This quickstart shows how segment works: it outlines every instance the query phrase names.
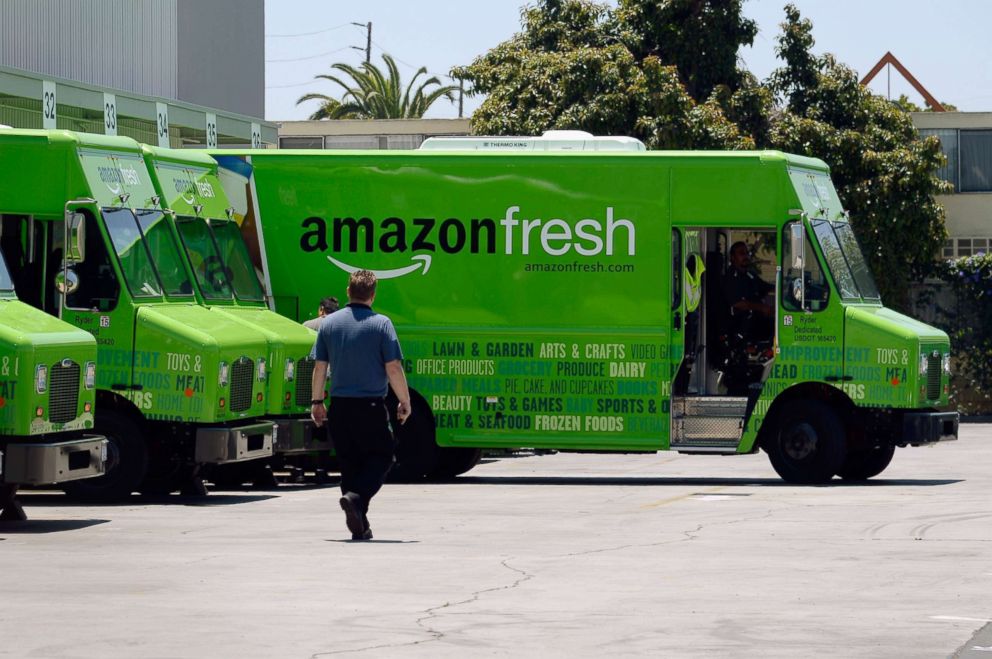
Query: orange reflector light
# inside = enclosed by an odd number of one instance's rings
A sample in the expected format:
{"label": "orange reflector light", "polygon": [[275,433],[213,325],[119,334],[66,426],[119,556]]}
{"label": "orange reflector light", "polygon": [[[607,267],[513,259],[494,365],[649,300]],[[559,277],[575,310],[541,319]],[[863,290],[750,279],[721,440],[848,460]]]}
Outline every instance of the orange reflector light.
{"label": "orange reflector light", "polygon": [[42,407],[40,407],[40,406],[36,408],[36,415],[37,417],[41,417],[44,415],[44,411]]}
{"label": "orange reflector light", "polygon": [[285,395],[285,400],[286,402],[290,402],[291,400],[291,392],[286,392]]}
{"label": "orange reflector light", "polygon": [[257,402],[262,402],[263,398],[263,394],[262,393],[258,393],[256,397]]}
{"label": "orange reflector light", "polygon": [[91,411],[92,407],[91,403],[87,402],[84,405],[84,412],[88,413],[89,412]]}
{"label": "orange reflector light", "polygon": [[225,400],[224,398],[220,398],[219,401],[219,406],[220,408],[224,408],[225,406]]}

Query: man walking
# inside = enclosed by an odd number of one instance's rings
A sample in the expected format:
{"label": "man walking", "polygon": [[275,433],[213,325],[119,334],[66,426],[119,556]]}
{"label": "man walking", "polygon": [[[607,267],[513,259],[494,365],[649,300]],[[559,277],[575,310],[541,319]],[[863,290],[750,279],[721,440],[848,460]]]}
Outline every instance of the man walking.
{"label": "man walking", "polygon": [[[316,363],[312,379],[311,416],[318,427],[327,421],[330,437],[340,463],[342,496],[340,502],[353,540],[370,540],[372,535],[367,516],[370,500],[379,491],[394,460],[395,443],[384,401],[390,385],[399,400],[396,415],[401,424],[411,415],[410,396],[402,364],[402,355],[397,335],[390,319],[372,310],[377,282],[373,272],[359,269],[350,275],[347,293],[349,302],[345,308],[326,318],[319,328],[314,350]],[[329,412],[324,406],[324,389],[329,363],[332,368]]]}

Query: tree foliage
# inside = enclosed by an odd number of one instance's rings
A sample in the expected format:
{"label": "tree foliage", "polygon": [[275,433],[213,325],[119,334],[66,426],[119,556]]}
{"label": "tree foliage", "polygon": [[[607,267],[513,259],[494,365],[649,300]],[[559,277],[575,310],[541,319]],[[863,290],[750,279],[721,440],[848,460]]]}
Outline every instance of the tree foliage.
{"label": "tree foliage", "polygon": [[473,133],[499,135],[535,135],[549,129],[582,129],[596,134],[629,135],[641,139],[649,149],[737,149],[772,148],[825,159],[888,303],[904,310],[908,305],[908,282],[930,267],[945,236],[943,211],[933,196],[949,190],[934,174],[943,161],[936,138],[920,139],[906,112],[862,87],[853,71],[828,55],[814,55],[812,26],[792,4],[786,7],[777,53],[783,64],[767,81],[760,81],[741,67],[737,52],[756,37],[756,24],[742,15],[742,0],[620,0],[615,10],[591,0],[540,0],[522,9],[522,31],[452,74],[471,84],[470,92],[487,96],[472,118]]}
{"label": "tree foliage", "polygon": [[438,78],[433,76],[419,83],[417,78],[428,73],[425,67],[419,68],[404,90],[400,73],[393,58],[384,53],[385,72],[373,63],[362,63],[359,68],[343,63],[334,63],[331,68],[346,75],[351,81],[332,74],[321,74],[314,77],[335,83],[343,89],[343,96],[339,99],[320,93],[308,93],[297,99],[297,105],[313,100],[321,101],[321,106],[308,117],[312,120],[327,119],[377,119],[420,118],[434,103],[443,98],[454,102],[454,93],[459,87],[452,85],[443,86]]}

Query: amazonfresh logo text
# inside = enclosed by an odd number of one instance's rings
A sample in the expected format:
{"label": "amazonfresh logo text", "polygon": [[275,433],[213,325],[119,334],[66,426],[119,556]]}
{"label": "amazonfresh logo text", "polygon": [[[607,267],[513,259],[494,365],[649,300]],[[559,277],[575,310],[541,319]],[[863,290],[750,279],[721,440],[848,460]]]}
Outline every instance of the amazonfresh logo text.
{"label": "amazonfresh logo text", "polygon": [[369,218],[337,217],[329,221],[319,217],[310,217],[303,221],[299,247],[305,252],[329,251],[339,255],[346,253],[459,253],[467,250],[471,253],[565,256],[572,253],[582,256],[634,256],[636,252],[636,228],[630,220],[617,218],[613,207],[607,207],[600,218],[588,217],[579,220],[527,218],[518,205],[507,207],[502,219],[478,218],[467,220],[448,218],[440,221],[433,217],[416,217],[409,219],[389,217],[376,222]]}

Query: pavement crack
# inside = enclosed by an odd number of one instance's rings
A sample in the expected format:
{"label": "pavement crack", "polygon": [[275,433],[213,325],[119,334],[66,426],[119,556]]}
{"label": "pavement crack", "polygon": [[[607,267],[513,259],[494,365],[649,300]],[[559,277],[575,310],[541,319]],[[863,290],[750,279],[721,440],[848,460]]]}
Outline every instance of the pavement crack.
{"label": "pavement crack", "polygon": [[341,654],[364,652],[374,650],[388,649],[415,646],[440,640],[445,637],[445,633],[430,626],[429,621],[438,617],[449,609],[478,601],[485,594],[501,591],[514,589],[535,576],[525,570],[514,567],[506,559],[500,562],[503,567],[520,575],[512,584],[482,589],[473,592],[465,599],[453,602],[449,602],[426,609],[420,613],[424,614],[414,622],[431,637],[414,641],[370,646],[352,649],[331,651],[312,654],[311,659],[319,657]]}

